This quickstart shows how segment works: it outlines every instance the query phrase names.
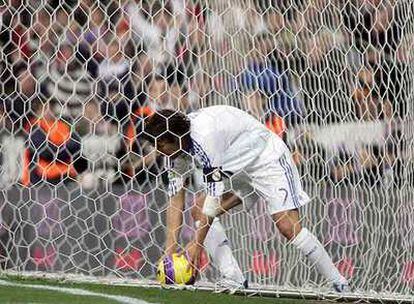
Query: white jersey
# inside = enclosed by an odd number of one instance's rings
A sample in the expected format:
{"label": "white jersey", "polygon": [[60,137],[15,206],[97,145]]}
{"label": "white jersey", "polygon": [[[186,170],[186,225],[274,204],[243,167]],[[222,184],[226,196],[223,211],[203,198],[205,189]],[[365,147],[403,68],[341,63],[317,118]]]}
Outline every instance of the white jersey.
{"label": "white jersey", "polygon": [[[259,156],[265,148],[270,137],[274,137],[274,134],[269,130],[259,121],[252,116],[237,108],[229,106],[220,105],[201,109],[188,115],[191,122],[191,128],[190,133],[192,146],[190,151],[195,160],[195,166],[202,167],[206,182],[207,182],[209,195],[218,196],[223,192],[222,175],[230,175],[241,172]],[[177,160],[170,171],[170,194],[173,195],[183,186],[183,181],[182,176],[176,172],[187,172],[189,168],[183,169],[183,160]],[[276,153],[281,155],[288,149],[282,140],[278,137]]]}
{"label": "white jersey", "polygon": [[[221,105],[204,108],[188,115],[191,122],[191,137],[193,145],[193,155],[201,157],[204,167],[220,167],[224,170],[234,172],[241,170],[251,161],[253,157],[257,157],[264,148],[267,141],[273,134],[265,125],[249,114],[235,107]],[[280,149],[280,154],[287,150],[283,140],[279,139]]]}

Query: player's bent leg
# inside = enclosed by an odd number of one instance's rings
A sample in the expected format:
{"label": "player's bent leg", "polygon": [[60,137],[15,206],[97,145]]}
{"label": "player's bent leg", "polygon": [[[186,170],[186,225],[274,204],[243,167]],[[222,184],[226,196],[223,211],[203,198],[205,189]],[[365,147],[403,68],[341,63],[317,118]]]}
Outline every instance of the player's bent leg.
{"label": "player's bent leg", "polygon": [[290,241],[296,237],[300,232],[302,228],[300,222],[299,213],[297,209],[292,209],[294,210],[289,210],[276,213],[272,215],[272,217],[280,233],[286,238]]}
{"label": "player's bent leg", "polygon": [[341,292],[348,291],[349,288],[347,280],[341,275],[323,246],[316,237],[307,229],[301,227],[299,213],[297,209],[293,209],[276,213],[271,216],[273,218],[281,234],[285,236],[290,242],[294,246],[301,251],[303,255],[309,259],[312,264],[316,266],[317,270],[331,283],[336,291]]}
{"label": "player's bent leg", "polygon": [[228,192],[224,194],[223,195],[220,203],[220,207],[218,211],[217,216],[219,216],[225,213],[231,209],[241,204],[242,202],[239,197],[232,192]]}
{"label": "player's bent leg", "polygon": [[[216,217],[213,222],[204,242],[204,246],[211,259],[212,263],[219,271],[223,278],[222,282],[230,289],[236,289],[242,287],[246,287],[246,280],[233,254],[223,227],[218,218]],[[201,210],[204,202],[205,195],[201,194],[196,197],[196,202],[192,210],[192,216],[197,223],[203,215]]]}

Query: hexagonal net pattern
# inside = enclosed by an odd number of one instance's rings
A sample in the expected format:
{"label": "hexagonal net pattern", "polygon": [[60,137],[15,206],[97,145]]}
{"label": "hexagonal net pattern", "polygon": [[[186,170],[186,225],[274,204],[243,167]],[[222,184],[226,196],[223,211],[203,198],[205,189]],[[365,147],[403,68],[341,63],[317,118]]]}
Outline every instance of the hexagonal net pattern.
{"label": "hexagonal net pattern", "polygon": [[[318,259],[310,262],[301,254],[297,229],[291,234],[277,214],[298,207],[301,224],[317,237],[333,263],[341,278],[347,278],[355,294],[413,300],[414,275],[413,82],[413,2],[401,0],[101,0],[10,0],[0,6],[1,75],[0,134],[0,267],[24,273],[32,271],[155,280],[158,261],[168,245],[171,252],[182,249],[195,238],[207,214],[222,213],[211,225],[201,252],[198,284],[202,286],[234,278],[240,284],[245,278],[254,290],[292,290],[296,293],[328,291],[332,278],[318,273]],[[167,229],[167,222],[178,229],[175,234]]]}

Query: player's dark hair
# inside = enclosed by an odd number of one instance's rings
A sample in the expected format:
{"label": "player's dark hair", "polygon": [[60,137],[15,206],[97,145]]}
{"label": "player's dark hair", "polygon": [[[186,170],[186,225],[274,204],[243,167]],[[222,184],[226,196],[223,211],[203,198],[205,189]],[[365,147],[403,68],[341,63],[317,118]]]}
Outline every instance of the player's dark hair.
{"label": "player's dark hair", "polygon": [[182,139],[189,135],[190,131],[190,122],[186,115],[182,113],[177,111],[169,110],[165,109],[156,112],[152,115],[145,119],[144,128],[143,132],[144,138],[154,145],[156,140],[171,143],[179,143],[179,139]]}

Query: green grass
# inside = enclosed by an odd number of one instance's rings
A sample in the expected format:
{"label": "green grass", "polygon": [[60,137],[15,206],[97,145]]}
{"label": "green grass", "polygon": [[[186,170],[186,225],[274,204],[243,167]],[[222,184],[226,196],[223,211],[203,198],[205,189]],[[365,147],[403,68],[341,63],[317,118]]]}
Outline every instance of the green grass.
{"label": "green grass", "polygon": [[74,304],[89,304],[93,303],[108,304],[112,304],[117,302],[105,299],[99,297],[76,296],[57,293],[53,291],[36,290],[23,288],[13,287],[0,287],[0,303],[15,304],[31,303],[41,304],[45,303]]}
{"label": "green grass", "polygon": [[[292,299],[269,298],[257,297],[249,297],[237,295],[217,294],[201,291],[193,291],[165,290],[154,288],[145,288],[125,286],[113,286],[93,284],[67,283],[61,283],[57,281],[29,279],[14,277],[5,277],[0,279],[1,280],[22,285],[41,285],[54,286],[66,288],[75,288],[94,292],[102,294],[123,296],[147,301],[151,303],[170,304],[247,304],[265,304],[269,303],[278,304],[308,304],[316,301]],[[113,304],[120,302],[102,297],[73,295],[57,291],[43,290],[20,286],[0,286],[0,303],[21,304],[34,303],[39,304],[50,303],[93,304]]]}

